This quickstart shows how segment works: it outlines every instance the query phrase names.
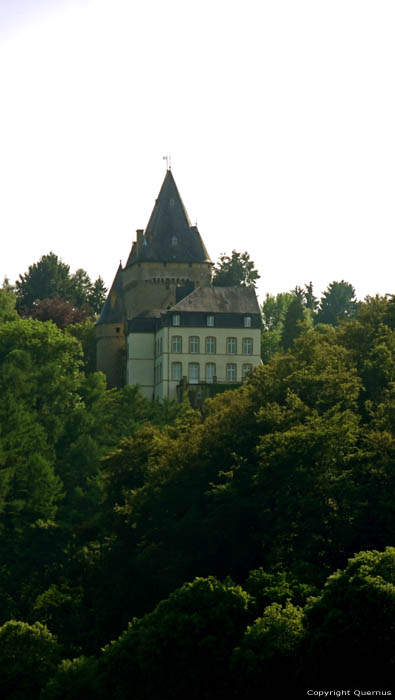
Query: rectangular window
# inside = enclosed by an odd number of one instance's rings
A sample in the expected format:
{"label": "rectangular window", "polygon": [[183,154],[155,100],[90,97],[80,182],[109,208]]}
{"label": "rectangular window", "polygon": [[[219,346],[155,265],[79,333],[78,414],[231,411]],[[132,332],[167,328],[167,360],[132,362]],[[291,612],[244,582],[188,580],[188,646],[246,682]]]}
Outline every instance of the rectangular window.
{"label": "rectangular window", "polygon": [[242,343],[242,350],[243,354],[248,355],[252,355],[253,353],[253,339],[251,338],[243,338]]}
{"label": "rectangular window", "polygon": [[190,363],[188,369],[188,380],[190,384],[195,384],[199,382],[199,364],[197,363]]}
{"label": "rectangular window", "polygon": [[211,354],[215,354],[216,352],[216,339],[217,338],[209,336],[211,337],[206,337],[206,353]]}
{"label": "rectangular window", "polygon": [[182,376],[182,363],[180,362],[173,362],[172,365],[172,380],[179,381],[181,380]]}
{"label": "rectangular window", "polygon": [[214,315],[207,315],[207,326],[213,327],[214,325]]}
{"label": "rectangular window", "polygon": [[242,380],[244,381],[252,370],[252,364],[243,364],[242,367]]}
{"label": "rectangular window", "polygon": [[244,327],[251,327],[251,317],[249,316],[245,316],[244,319]]}
{"label": "rectangular window", "polygon": [[226,369],[226,377],[228,382],[233,382],[237,380],[237,365],[232,363],[231,364],[227,364]]}
{"label": "rectangular window", "polygon": [[237,352],[237,339],[232,337],[231,338],[227,338],[226,345],[228,354],[236,354]]}
{"label": "rectangular window", "polygon": [[216,364],[214,363],[207,363],[206,366],[206,382],[211,383],[214,381],[214,377],[216,376]]}
{"label": "rectangular window", "polygon": [[199,337],[197,336],[191,336],[189,339],[189,352],[192,353],[199,353],[200,349]]}
{"label": "rectangular window", "polygon": [[171,352],[174,353],[181,353],[182,351],[182,337],[180,336],[172,336],[171,341]]}
{"label": "rectangular window", "polygon": [[172,325],[175,326],[180,326],[180,314],[173,314],[172,317]]}

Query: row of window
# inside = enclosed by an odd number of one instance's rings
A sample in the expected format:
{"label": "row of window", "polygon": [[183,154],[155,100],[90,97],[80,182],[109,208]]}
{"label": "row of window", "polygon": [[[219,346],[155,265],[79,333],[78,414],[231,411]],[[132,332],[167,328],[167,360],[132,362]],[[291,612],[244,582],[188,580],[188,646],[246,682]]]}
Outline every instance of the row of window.
{"label": "row of window", "polygon": [[[207,382],[212,383],[216,377],[216,363],[206,363],[204,369],[204,374],[201,378],[201,369],[199,363],[188,363],[188,373],[187,377],[190,384],[198,383],[202,378]],[[175,381],[180,381],[183,376],[183,366],[181,362],[173,362],[171,365],[171,379]],[[234,382],[238,381],[237,370],[237,365],[234,363],[228,363],[226,366],[226,382]],[[245,380],[247,376],[252,369],[252,364],[243,364],[241,370],[241,380]],[[162,365],[160,362],[155,369],[155,383],[162,382]]]}
{"label": "row of window", "polygon": [[[200,353],[200,338],[197,336],[190,336],[188,339],[188,350],[190,354]],[[182,353],[183,349],[183,338],[180,336],[171,336],[171,353]],[[205,352],[208,354],[216,354],[217,350],[217,341],[215,337],[210,336],[205,338]],[[245,355],[253,355],[253,338],[243,338],[241,344],[242,348],[241,352]],[[226,354],[237,354],[237,338],[233,337],[228,337],[226,340]],[[159,342],[158,349],[159,355],[162,351],[162,346]]]}
{"label": "row of window", "polygon": [[[215,327],[215,316],[212,314],[208,314],[206,317],[206,322],[207,326],[211,327]],[[180,314],[172,314],[172,326],[181,326],[181,319]],[[244,327],[251,328],[251,316],[244,316]]]}

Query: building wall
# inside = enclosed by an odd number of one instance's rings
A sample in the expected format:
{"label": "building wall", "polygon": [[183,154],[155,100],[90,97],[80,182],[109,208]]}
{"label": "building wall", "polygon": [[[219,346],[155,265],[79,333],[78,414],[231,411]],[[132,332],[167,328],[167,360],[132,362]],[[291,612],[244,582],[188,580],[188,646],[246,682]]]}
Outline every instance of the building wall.
{"label": "building wall", "polygon": [[208,285],[211,281],[212,269],[212,263],[164,263],[144,262],[142,263],[134,263],[124,269],[123,274],[124,298],[127,318],[131,319],[143,311],[160,308],[165,309],[176,304],[176,287],[184,285],[188,281],[195,282],[195,287]]}
{"label": "building wall", "polygon": [[123,325],[119,323],[107,323],[96,326],[96,362],[97,370],[103,372],[107,378],[107,384],[109,388],[120,387],[124,385],[125,381],[125,337]]}
{"label": "building wall", "polygon": [[[199,365],[200,372],[198,381],[206,381],[206,363],[216,363],[216,378],[217,382],[226,384],[231,383],[227,374],[227,365],[232,364],[236,365],[236,371],[235,382],[241,382],[243,378],[242,371],[244,365],[251,365],[256,368],[261,363],[260,350],[260,330],[251,328],[236,328],[221,329],[213,327],[171,327],[162,327],[155,335],[138,333],[130,334],[128,342],[134,350],[132,354],[129,350],[128,373],[128,383],[141,385],[154,391],[154,396],[159,399],[170,398],[176,398],[177,393],[176,388],[183,376],[189,381],[189,367],[191,363]],[[243,342],[244,338],[251,338],[253,342],[253,354],[243,354]],[[206,352],[206,337],[216,338],[216,353],[210,353]],[[181,363],[182,367],[180,379],[172,379],[172,363]],[[172,340],[174,336],[181,338],[182,346],[182,352],[172,352]],[[235,338],[237,346],[236,353],[228,353],[227,338]],[[199,352],[190,352],[190,337],[199,338]],[[152,385],[142,381],[142,371],[145,377],[152,376]],[[152,372],[149,376],[149,361],[152,366]],[[145,351],[146,365],[142,359]],[[147,352],[150,352],[150,360],[148,361]],[[148,335],[153,339],[148,341]],[[137,336],[142,336],[140,341]]]}
{"label": "building wall", "polygon": [[142,395],[149,399],[153,399],[154,385],[154,371],[155,333],[130,333],[127,339],[127,356],[126,383],[130,385],[139,384]]}

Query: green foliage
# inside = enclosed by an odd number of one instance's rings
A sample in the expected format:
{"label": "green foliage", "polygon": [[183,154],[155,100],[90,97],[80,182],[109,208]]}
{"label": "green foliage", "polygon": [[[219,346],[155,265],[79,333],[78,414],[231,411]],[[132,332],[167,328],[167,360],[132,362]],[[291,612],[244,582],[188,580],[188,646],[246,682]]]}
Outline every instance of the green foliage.
{"label": "green foliage", "polygon": [[[93,314],[98,313],[104,301],[106,293],[103,280],[99,277],[93,285],[88,275],[83,269],[79,269],[71,276],[70,267],[61,261],[55,253],[51,252],[49,254],[42,256],[38,262],[30,266],[27,273],[21,275],[15,284],[17,299],[17,308],[28,315],[34,311],[35,317],[44,320],[52,319],[61,327],[82,321],[88,313]],[[82,318],[76,309],[84,309]]]}
{"label": "green foliage", "polygon": [[252,596],[255,601],[258,614],[262,614],[266,607],[273,603],[277,603],[283,605],[289,600],[298,605],[304,605],[306,601],[307,597],[314,595],[318,592],[316,588],[310,585],[301,583],[298,579],[294,579],[284,571],[274,571],[270,573],[266,572],[262,567],[251,571],[243,586],[246,591]]}
{"label": "green foliage", "polygon": [[103,695],[98,674],[98,661],[94,658],[81,656],[72,660],[66,659],[62,661],[54,675],[49,681],[43,690],[40,696],[40,700],[101,700],[113,696],[107,696]]}
{"label": "green foliage", "polygon": [[303,609],[293,606],[288,600],[283,607],[278,603],[273,603],[265,609],[263,616],[257,619],[252,626],[248,626],[240,645],[235,650],[232,660],[232,673],[237,696],[250,700],[261,698],[266,693],[271,693],[275,687],[277,693],[288,693],[294,697],[298,689],[295,684],[298,659],[298,654],[304,634],[303,621]]}
{"label": "green foliage", "polygon": [[294,299],[290,303],[284,317],[281,335],[281,343],[284,350],[288,350],[292,345],[295,339],[302,334],[304,326],[303,325],[306,320],[305,308],[303,302],[303,298],[299,295],[295,295]]}
{"label": "green foliage", "polygon": [[53,673],[60,658],[59,647],[56,640],[46,627],[38,622],[32,625],[12,620],[0,627],[0,685],[2,697],[6,700],[34,700],[39,698],[40,690]]}
{"label": "green foliage", "polygon": [[306,608],[306,627],[307,631],[304,672],[310,683],[327,683],[329,675],[331,684],[348,684],[346,686],[375,687],[378,678],[382,688],[393,681],[394,650],[393,643],[393,622],[395,614],[395,548],[387,547],[384,552],[375,551],[361,552],[349,560],[345,569],[330,576],[321,595]]}
{"label": "green foliage", "polygon": [[317,323],[324,323],[336,326],[340,321],[352,318],[355,314],[357,306],[354,287],[343,280],[340,282],[332,282],[324,293],[321,299],[319,309],[317,315]]}
{"label": "green foliage", "polygon": [[67,324],[66,332],[78,339],[82,346],[83,354],[84,370],[87,375],[96,371],[96,341],[94,320],[88,319],[82,322]]}
{"label": "green foliage", "polygon": [[2,286],[0,289],[0,323],[7,321],[12,321],[18,319],[18,314],[16,310],[16,297],[13,289],[8,286],[6,279]]}
{"label": "green foliage", "polygon": [[214,286],[221,286],[219,287],[231,286],[256,287],[256,283],[260,276],[256,269],[247,252],[239,253],[233,250],[230,257],[224,254],[220,256],[219,263],[214,267],[213,282]]}
{"label": "green foliage", "polygon": [[149,697],[153,700],[184,700],[184,698],[214,700],[231,690],[228,668],[229,660],[234,647],[240,640],[247,622],[249,597],[240,587],[219,581],[212,577],[206,579],[198,578],[175,591],[167,600],[160,602],[154,611],[139,620],[135,620],[117,641],[106,647],[100,666],[110,695],[118,700],[129,698],[132,687],[135,700]]}

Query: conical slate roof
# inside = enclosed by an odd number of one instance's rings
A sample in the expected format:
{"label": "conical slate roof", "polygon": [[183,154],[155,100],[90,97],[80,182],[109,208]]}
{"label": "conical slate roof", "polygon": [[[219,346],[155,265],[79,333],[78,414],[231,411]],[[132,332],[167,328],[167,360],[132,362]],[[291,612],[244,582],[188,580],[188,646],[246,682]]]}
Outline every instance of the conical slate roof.
{"label": "conical slate roof", "polygon": [[211,262],[210,258],[196,226],[192,226],[173,177],[171,170],[167,170],[163,183],[142,239],[140,246],[134,246],[130,254],[127,265],[137,262],[149,261],[156,262]]}
{"label": "conical slate roof", "polygon": [[123,323],[124,319],[123,287],[122,272],[122,265],[120,263],[109,293],[103,307],[99,318],[96,323],[96,325],[108,323]]}

